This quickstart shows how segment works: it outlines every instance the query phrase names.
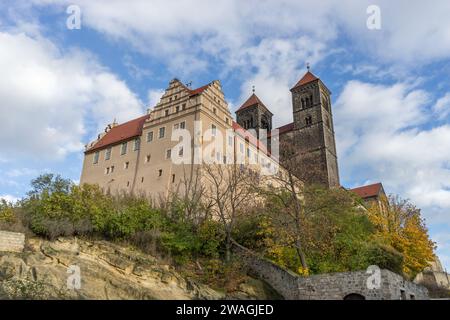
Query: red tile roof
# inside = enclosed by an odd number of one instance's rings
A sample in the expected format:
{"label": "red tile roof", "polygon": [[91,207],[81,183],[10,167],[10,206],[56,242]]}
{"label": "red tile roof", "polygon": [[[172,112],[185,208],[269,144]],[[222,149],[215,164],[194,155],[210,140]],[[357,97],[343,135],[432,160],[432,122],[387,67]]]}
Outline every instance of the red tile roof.
{"label": "red tile roof", "polygon": [[141,135],[144,123],[151,115],[146,115],[141,117],[140,117],[116,126],[111,129],[92,147],[85,152],[90,152],[110,146],[130,139]]}
{"label": "red tile roof", "polygon": [[377,196],[381,193],[385,193],[383,187],[381,183],[376,183],[369,185],[355,188],[349,190],[355,193],[359,196],[364,199]]}
{"label": "red tile roof", "polygon": [[317,77],[309,71],[296,83],[296,85],[290,90],[292,90],[297,87],[300,86],[304,85],[311,82],[320,79]]}
{"label": "red tile roof", "polygon": [[200,94],[209,87],[210,83],[208,84],[193,90],[189,89],[188,89],[191,96],[195,95]]}
{"label": "red tile roof", "polygon": [[260,104],[266,108],[267,110],[267,108],[257,96],[253,93],[247,100],[237,111],[239,111],[246,108],[259,104]]}

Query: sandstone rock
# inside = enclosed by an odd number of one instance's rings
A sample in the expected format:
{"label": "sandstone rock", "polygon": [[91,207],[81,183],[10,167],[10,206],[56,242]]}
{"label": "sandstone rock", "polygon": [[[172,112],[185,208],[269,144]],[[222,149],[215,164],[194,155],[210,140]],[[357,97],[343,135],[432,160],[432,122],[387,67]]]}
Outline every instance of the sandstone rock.
{"label": "sandstone rock", "polygon": [[[221,299],[223,295],[205,286],[190,281],[191,285],[187,286],[187,281],[173,270],[168,264],[159,265],[156,258],[133,250],[103,241],[93,242],[76,239],[65,239],[61,238],[52,242],[39,239],[30,239],[27,251],[21,254],[15,253],[0,253],[0,298],[49,299]],[[81,287],[71,289],[67,287],[67,279],[73,274],[68,272],[68,267],[74,265],[80,268]]]}

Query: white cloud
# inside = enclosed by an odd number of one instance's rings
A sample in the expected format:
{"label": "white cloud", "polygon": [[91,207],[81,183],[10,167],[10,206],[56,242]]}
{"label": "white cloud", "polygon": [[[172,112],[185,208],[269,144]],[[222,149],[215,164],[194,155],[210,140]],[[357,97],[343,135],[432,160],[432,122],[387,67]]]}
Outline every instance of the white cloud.
{"label": "white cloud", "polygon": [[445,119],[446,118],[450,115],[450,93],[447,93],[437,101],[433,108],[433,110],[437,117],[441,120]]}
{"label": "white cloud", "polygon": [[154,108],[159,102],[165,91],[164,89],[150,89],[147,94],[148,102],[148,107],[150,108]]}
{"label": "white cloud", "polygon": [[22,33],[0,32],[0,68],[2,72],[0,79],[0,117],[2,121],[0,129],[0,143],[2,147],[2,157],[7,159],[16,155],[30,155],[34,158],[61,158],[70,152],[78,152],[82,150],[87,129],[86,118],[98,129],[110,122],[116,117],[120,122],[143,113],[140,102],[128,88],[125,83],[100,65],[92,56],[85,52],[75,51],[63,52],[48,40],[40,36],[32,37]]}
{"label": "white cloud", "polygon": [[6,202],[13,203],[14,203],[21,199],[17,197],[14,197],[16,196],[5,194],[7,195],[0,195],[0,200],[2,200],[2,199],[6,201]]}
{"label": "white cloud", "polygon": [[[426,92],[412,88],[407,84],[399,83],[392,86],[376,85],[351,80],[345,87],[334,108],[338,150],[341,169],[346,177],[360,177],[360,182],[366,179],[371,181],[380,180],[385,184],[388,192],[397,193],[412,200],[422,208],[438,207],[450,210],[450,159],[450,125],[445,125],[424,129],[420,126],[431,121],[427,106],[432,101]],[[433,216],[450,224],[450,219],[443,214],[437,214]]]}

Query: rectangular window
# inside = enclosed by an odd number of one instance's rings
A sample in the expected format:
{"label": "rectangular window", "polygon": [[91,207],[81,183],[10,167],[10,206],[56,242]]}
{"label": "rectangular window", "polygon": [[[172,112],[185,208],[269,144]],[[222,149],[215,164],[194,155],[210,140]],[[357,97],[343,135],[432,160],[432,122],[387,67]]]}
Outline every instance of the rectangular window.
{"label": "rectangular window", "polygon": [[180,146],[179,151],[178,153],[180,157],[183,156],[184,152],[183,147],[181,147]]}
{"label": "rectangular window", "polygon": [[121,155],[125,155],[127,151],[127,142],[126,142],[122,144],[121,147]]}
{"label": "rectangular window", "polygon": [[125,162],[124,165],[124,169],[128,169],[129,167],[129,162]]}
{"label": "rectangular window", "polygon": [[251,155],[251,151],[250,148],[247,148],[247,156],[249,159]]}
{"label": "rectangular window", "polygon": [[226,124],[229,124],[229,118],[226,117],[225,120]]}
{"label": "rectangular window", "polygon": [[178,106],[176,106],[176,112],[179,112],[180,107]]}
{"label": "rectangular window", "polygon": [[186,103],[182,104],[182,110],[185,110],[186,108],[186,104],[184,104]]}
{"label": "rectangular window", "polygon": [[158,174],[159,177],[161,177],[163,172],[162,169],[159,169]]}
{"label": "rectangular window", "polygon": [[174,129],[175,130],[179,129],[179,124],[177,123],[176,125],[175,123],[173,127]]}
{"label": "rectangular window", "polygon": [[228,144],[229,146],[233,146],[233,137],[232,136],[228,136]]}
{"label": "rectangular window", "polygon": [[147,163],[150,162],[151,156],[149,155],[146,156],[146,161]]}
{"label": "rectangular window", "polygon": [[97,164],[99,160],[99,151],[96,151],[93,158],[93,164]]}
{"label": "rectangular window", "polygon": [[151,131],[147,133],[147,142],[149,142],[153,141],[153,131]]}
{"label": "rectangular window", "polygon": [[216,128],[217,130],[216,125],[212,124],[211,128],[212,132],[212,135],[215,136],[216,134]]}
{"label": "rectangular window", "polygon": [[167,149],[169,150],[166,150],[166,159],[170,159],[171,157],[171,149]]}
{"label": "rectangular window", "polygon": [[105,153],[105,160],[110,160],[111,156],[111,154],[112,148],[108,148]]}
{"label": "rectangular window", "polygon": [[169,109],[165,110],[165,116],[168,116],[169,114],[169,110],[167,110]]}
{"label": "rectangular window", "polygon": [[109,174],[110,170],[110,169],[108,166],[105,170],[105,174]]}
{"label": "rectangular window", "polygon": [[243,153],[244,153],[244,146],[241,142],[240,147],[240,152]]}
{"label": "rectangular window", "polygon": [[140,138],[136,138],[134,142],[134,151],[136,151],[140,149]]}
{"label": "rectangular window", "polygon": [[114,171],[114,166],[111,166],[110,173],[113,173]]}
{"label": "rectangular window", "polygon": [[164,138],[165,134],[165,127],[161,127],[160,129],[159,127],[159,136],[160,140],[162,138]]}
{"label": "rectangular window", "polygon": [[217,109],[215,108],[213,108],[213,113],[216,114],[217,114]]}
{"label": "rectangular window", "polygon": [[144,181],[144,177],[141,178],[141,183],[145,182]]}
{"label": "rectangular window", "polygon": [[176,182],[175,181],[175,174],[172,174],[172,183]]}
{"label": "rectangular window", "polygon": [[180,129],[185,129],[186,127],[186,122],[184,121],[180,123]]}

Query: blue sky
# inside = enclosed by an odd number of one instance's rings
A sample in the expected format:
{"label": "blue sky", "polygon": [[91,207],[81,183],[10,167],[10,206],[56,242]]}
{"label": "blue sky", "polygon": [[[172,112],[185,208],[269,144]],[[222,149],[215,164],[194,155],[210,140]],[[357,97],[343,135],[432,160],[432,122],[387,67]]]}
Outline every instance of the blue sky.
{"label": "blue sky", "polygon": [[[15,199],[22,197],[28,189],[30,180],[43,172],[55,172],[77,181],[80,175],[84,145],[115,118],[121,122],[143,114],[148,107],[153,107],[170,80],[176,77],[197,87],[216,79],[220,79],[227,99],[233,112],[250,95],[252,85],[256,85],[256,93],[273,112],[275,125],[280,126],[292,121],[289,88],[304,74],[306,61],[333,93],[333,108],[341,181],[346,188],[381,181],[388,193],[396,193],[421,207],[442,262],[450,269],[450,19],[450,2],[443,0],[428,4],[422,1],[287,1],[131,1],[81,1],[49,0],[15,1],[5,0],[0,3],[0,115],[2,122],[0,129],[0,198]],[[68,30],[66,8],[73,3],[81,9],[81,29]],[[368,5],[378,5],[381,15],[381,30],[367,29]]]}

